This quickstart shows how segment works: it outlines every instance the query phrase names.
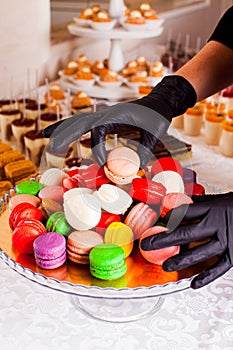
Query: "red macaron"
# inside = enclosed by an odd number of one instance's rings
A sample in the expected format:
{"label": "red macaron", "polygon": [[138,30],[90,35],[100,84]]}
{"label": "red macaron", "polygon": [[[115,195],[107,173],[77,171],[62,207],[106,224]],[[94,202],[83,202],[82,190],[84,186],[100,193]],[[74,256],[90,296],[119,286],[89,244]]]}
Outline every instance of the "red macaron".
{"label": "red macaron", "polygon": [[11,229],[13,230],[21,220],[31,219],[35,219],[41,221],[43,217],[42,212],[32,204],[28,203],[20,203],[13,209],[9,217],[9,224]]}
{"label": "red macaron", "polygon": [[131,187],[129,191],[130,196],[138,201],[154,205],[159,205],[166,193],[166,188],[161,183],[144,178],[137,178],[133,179]]}
{"label": "red macaron", "polygon": [[17,227],[14,229],[12,237],[12,244],[15,249],[21,254],[32,254],[33,252],[33,243],[36,238],[47,231],[45,227],[42,223],[41,221],[34,219],[26,219],[18,222]]}
{"label": "red macaron", "polygon": [[156,160],[155,161],[152,165],[151,169],[152,177],[157,174],[163,171],[172,171],[177,172],[182,178],[183,174],[183,168],[179,161],[171,157],[163,157]]}
{"label": "red macaron", "polygon": [[100,220],[98,224],[96,225],[95,230],[100,234],[104,236],[106,230],[109,225],[113,222],[121,222],[121,216],[117,214],[110,213],[108,212],[102,211]]}

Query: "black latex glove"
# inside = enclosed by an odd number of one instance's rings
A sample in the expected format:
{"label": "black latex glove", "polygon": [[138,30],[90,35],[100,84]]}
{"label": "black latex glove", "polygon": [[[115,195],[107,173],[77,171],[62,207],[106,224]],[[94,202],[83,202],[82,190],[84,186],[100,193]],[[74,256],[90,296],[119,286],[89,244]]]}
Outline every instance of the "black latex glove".
{"label": "black latex glove", "polygon": [[203,262],[214,256],[218,257],[217,263],[210,267],[205,271],[194,277],[191,283],[191,287],[195,289],[199,288],[211,282],[225,273],[233,266],[233,192],[220,195],[213,195],[201,196],[194,198],[194,204],[182,206],[173,210],[169,216],[170,226],[174,226],[174,222],[180,222],[183,214],[183,224],[172,230],[146,238],[141,243],[142,250],[151,250],[158,249],[175,245],[182,245],[207,239],[207,242],[195,247],[186,250],[166,260],[163,264],[164,271],[174,271],[183,269],[191,266],[197,263]]}
{"label": "black latex glove", "polygon": [[196,101],[196,95],[195,91],[188,81],[182,77],[173,75],[165,77],[152,91],[149,95],[140,99],[126,103],[121,103],[107,108],[100,112],[88,114],[84,113],[75,115],[70,118],[47,127],[43,132],[45,137],[53,137],[49,148],[55,153],[66,152],[70,144],[88,131],[91,131],[92,151],[98,163],[102,166],[106,161],[105,139],[107,134],[115,133],[122,127],[129,126],[138,128],[141,132],[141,136],[140,145],[138,151],[141,161],[141,167],[143,168],[151,157],[156,144],[158,140],[166,131],[171,121],[172,117],[182,114],[189,107],[193,106]]}

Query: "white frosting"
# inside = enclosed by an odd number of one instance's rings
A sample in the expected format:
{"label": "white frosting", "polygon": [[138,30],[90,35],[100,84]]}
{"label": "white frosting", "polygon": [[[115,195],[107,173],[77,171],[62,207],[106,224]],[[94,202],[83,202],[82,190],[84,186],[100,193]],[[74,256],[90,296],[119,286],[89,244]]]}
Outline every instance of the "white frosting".
{"label": "white frosting", "polygon": [[159,72],[163,69],[163,65],[162,62],[161,62],[157,61],[159,62],[154,62],[152,66],[152,71],[155,72]]}
{"label": "white frosting", "polygon": [[83,15],[86,16],[92,16],[93,12],[94,11],[90,8],[86,8],[85,10],[84,8]]}
{"label": "white frosting", "polygon": [[130,12],[130,18],[142,18],[142,13],[141,15],[140,11],[136,10],[134,10]]}
{"label": "white frosting", "polygon": [[108,19],[109,18],[108,13],[104,12],[105,11],[101,11],[97,13],[97,17],[101,19]]}
{"label": "white frosting", "polygon": [[148,3],[142,3],[140,7],[141,10],[144,11],[152,9],[151,8],[150,4]]}
{"label": "white frosting", "polygon": [[77,92],[76,97],[81,98],[85,98],[89,96],[84,92],[82,91],[78,93]]}
{"label": "white frosting", "polygon": [[69,61],[71,62],[68,62],[67,67],[70,68],[74,68],[78,67],[78,66],[77,62],[73,61]]}

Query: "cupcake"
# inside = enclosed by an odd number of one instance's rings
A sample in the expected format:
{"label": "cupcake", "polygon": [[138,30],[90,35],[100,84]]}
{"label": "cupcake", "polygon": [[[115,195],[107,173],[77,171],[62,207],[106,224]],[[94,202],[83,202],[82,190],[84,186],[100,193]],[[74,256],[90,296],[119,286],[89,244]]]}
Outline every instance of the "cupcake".
{"label": "cupcake", "polygon": [[136,60],[138,69],[144,69],[148,71],[149,71],[149,64],[147,62],[146,58],[143,56],[139,56]]}
{"label": "cupcake", "polygon": [[136,60],[131,60],[128,62],[127,63],[124,68],[120,73],[122,76],[127,78],[128,77],[134,74],[138,71],[138,64]]}
{"label": "cupcake", "polygon": [[97,22],[110,22],[111,20],[110,16],[108,12],[109,11],[103,10],[99,10],[99,11],[94,13],[93,16],[92,21]]}
{"label": "cupcake", "polygon": [[148,74],[146,70],[142,70],[144,71],[138,71],[127,80],[131,83],[148,83]]}
{"label": "cupcake", "polygon": [[162,62],[160,61],[154,61],[151,66],[150,69],[150,76],[155,77],[162,77],[164,74],[164,67]]}
{"label": "cupcake", "polygon": [[142,14],[139,10],[132,10],[129,15],[125,22],[127,24],[131,24],[142,25],[146,23],[145,19]]}
{"label": "cupcake", "polygon": [[90,7],[86,7],[88,8],[84,8],[81,12],[78,18],[81,19],[87,20],[91,20],[93,15],[93,9]]}
{"label": "cupcake", "polygon": [[73,60],[69,60],[71,61],[68,61],[66,67],[65,67],[63,72],[65,76],[66,75],[70,76],[76,73],[78,69],[79,66],[77,62]]}
{"label": "cupcake", "polygon": [[121,80],[116,72],[110,69],[107,69],[104,73],[100,74],[99,79],[97,80],[99,85],[105,88],[113,88],[118,87],[122,84],[122,80]]}
{"label": "cupcake", "polygon": [[150,10],[144,11],[143,15],[146,20],[151,21],[158,20],[158,17],[156,13],[153,9],[148,9]]}
{"label": "cupcake", "polygon": [[147,13],[146,12],[151,10],[151,6],[149,2],[145,1],[144,1],[140,4],[139,9],[139,10],[143,16],[145,14],[143,13]]}
{"label": "cupcake", "polygon": [[98,60],[96,61],[95,61],[91,67],[91,70],[93,74],[99,75],[104,72],[105,67],[103,62]]}
{"label": "cupcake", "polygon": [[82,67],[84,68],[79,69],[74,76],[74,79],[77,80],[93,80],[94,78],[93,74],[92,73],[90,68],[88,67]]}
{"label": "cupcake", "polygon": [[84,66],[91,67],[91,63],[90,62],[85,54],[80,54],[76,62],[78,63],[79,68],[83,67]]}
{"label": "cupcake", "polygon": [[58,83],[54,83],[50,85],[49,92],[47,92],[45,93],[45,97],[46,103],[48,102],[49,98],[49,96],[54,99],[57,100],[63,100],[65,99],[65,95],[60,86]]}
{"label": "cupcake", "polygon": [[93,102],[89,96],[84,92],[82,91],[78,91],[73,97],[71,101],[71,108],[73,113],[75,114],[81,112],[87,112],[92,111]]}

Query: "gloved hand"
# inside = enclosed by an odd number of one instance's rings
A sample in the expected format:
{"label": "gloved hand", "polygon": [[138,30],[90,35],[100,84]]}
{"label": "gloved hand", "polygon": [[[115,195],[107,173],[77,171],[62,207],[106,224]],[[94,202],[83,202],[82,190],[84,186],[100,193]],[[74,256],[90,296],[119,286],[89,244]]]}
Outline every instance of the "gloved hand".
{"label": "gloved hand", "polygon": [[[233,192],[224,194],[218,195],[210,195],[194,197],[194,203],[188,206],[184,205],[177,208],[171,212],[169,217],[170,225],[173,229],[166,232],[143,239],[140,246],[144,250],[151,250],[158,249],[175,245],[185,245],[189,243],[208,239],[208,241],[204,241],[199,245],[192,248],[186,249],[178,254],[166,260],[163,264],[163,270],[170,271],[181,270],[197,263],[203,262],[217,255],[218,260],[215,264],[208,268],[192,279],[191,287],[195,289],[199,288],[211,282],[225,273],[233,266]],[[174,228],[174,222],[180,222],[183,216],[183,222],[176,228]]]}
{"label": "gloved hand", "polygon": [[193,106],[196,101],[196,92],[187,80],[180,76],[166,76],[147,96],[129,103],[120,103],[107,108],[100,112],[89,114],[84,113],[75,115],[71,118],[56,123],[46,128],[43,132],[45,137],[53,137],[49,148],[55,153],[66,152],[70,144],[88,131],[91,131],[92,150],[97,161],[102,166],[106,161],[105,139],[107,134],[111,133],[115,133],[122,127],[129,126],[138,128],[141,132],[140,146],[138,151],[141,161],[141,167],[143,168],[152,155],[155,146],[158,140],[166,131],[173,117],[183,113],[189,107]]}

